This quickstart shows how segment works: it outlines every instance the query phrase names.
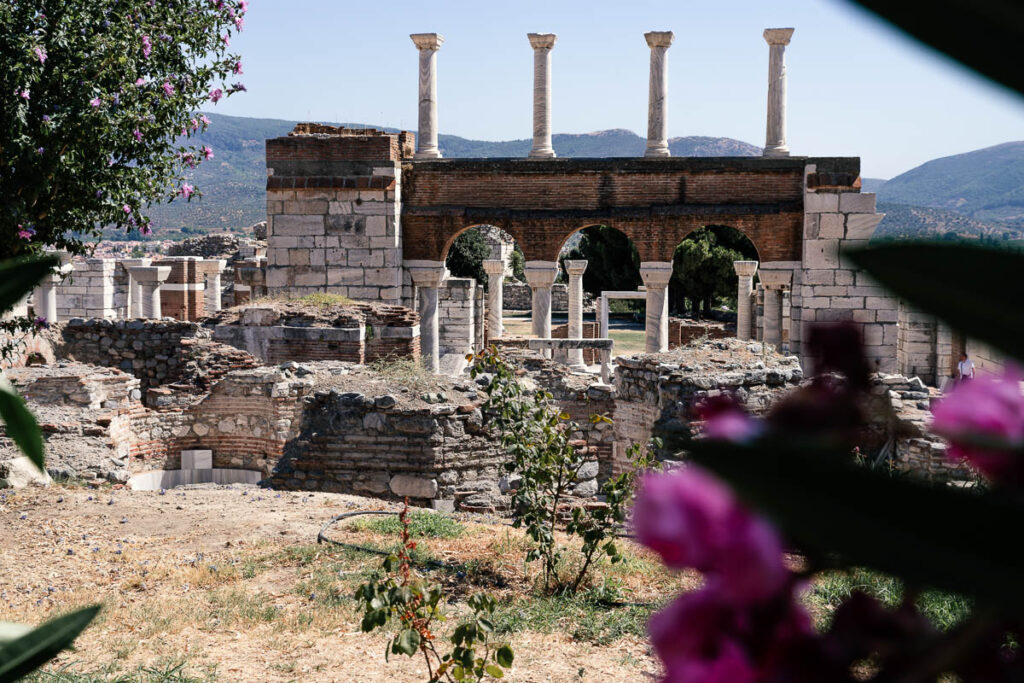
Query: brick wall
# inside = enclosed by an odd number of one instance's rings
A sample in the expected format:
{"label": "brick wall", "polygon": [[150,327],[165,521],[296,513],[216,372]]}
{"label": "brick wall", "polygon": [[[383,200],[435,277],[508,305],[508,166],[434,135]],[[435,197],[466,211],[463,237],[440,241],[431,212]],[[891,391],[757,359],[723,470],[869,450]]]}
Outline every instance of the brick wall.
{"label": "brick wall", "polygon": [[166,281],[161,286],[161,315],[179,320],[196,321],[205,316],[205,276],[198,271],[199,257],[180,256],[165,259],[152,264],[158,266],[170,266],[171,270]]}

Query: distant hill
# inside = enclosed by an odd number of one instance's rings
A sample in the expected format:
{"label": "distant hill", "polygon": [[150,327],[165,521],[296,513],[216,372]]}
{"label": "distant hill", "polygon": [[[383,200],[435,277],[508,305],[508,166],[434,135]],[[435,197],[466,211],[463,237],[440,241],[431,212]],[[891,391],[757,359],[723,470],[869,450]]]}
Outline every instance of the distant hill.
{"label": "distant hill", "polygon": [[885,179],[869,178],[862,178],[861,192],[878,192],[879,188],[887,182]]}
{"label": "distant hill", "polygon": [[[179,200],[164,206],[153,206],[150,211],[156,230],[153,237],[167,239],[199,232],[244,228],[265,219],[265,139],[285,135],[295,127],[295,121],[227,116],[207,113],[212,122],[207,132],[198,137],[198,144],[207,144],[214,150],[215,158],[200,165],[192,174],[192,180],[204,195],[187,203]],[[642,156],[647,140],[628,130],[615,129],[585,134],[554,134],[553,147],[558,155],[564,157],[627,157]],[[531,139],[496,142],[473,140],[451,135],[439,135],[439,146],[444,157],[526,157],[531,147]],[[752,156],[761,154],[761,148],[738,140],[727,138],[693,136],[669,139],[671,154],[678,156]],[[353,127],[376,127],[392,132],[397,130],[358,123],[341,124]]]}
{"label": "distant hill", "polygon": [[1006,143],[962,154],[936,159],[925,163],[884,183],[878,191],[879,201],[951,210],[980,221],[1007,223],[1011,227],[1024,228],[1024,141]]}
{"label": "distant hill", "polygon": [[878,211],[886,214],[875,233],[874,238],[895,239],[970,239],[981,238],[986,240],[999,242],[1015,240],[1024,237],[1024,232],[1007,224],[977,220],[953,211],[928,207],[912,206],[879,201],[877,205]]}

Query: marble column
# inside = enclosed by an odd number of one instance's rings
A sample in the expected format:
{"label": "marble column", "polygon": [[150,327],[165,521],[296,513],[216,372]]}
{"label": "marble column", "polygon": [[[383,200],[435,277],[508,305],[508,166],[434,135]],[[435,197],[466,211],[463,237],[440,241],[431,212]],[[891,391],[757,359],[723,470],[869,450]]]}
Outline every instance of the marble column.
{"label": "marble column", "polygon": [[[568,339],[583,339],[583,294],[582,277],[588,265],[588,260],[565,260],[564,266],[569,278],[568,293]],[[582,348],[568,350],[569,365],[578,369],[586,368]]]}
{"label": "marble column", "polygon": [[649,85],[648,132],[648,137],[645,157],[666,157],[670,156],[667,138],[667,101],[668,95],[667,50],[673,42],[674,34],[670,31],[652,31],[644,34],[651,51]]}
{"label": "marble column", "polygon": [[171,266],[140,266],[130,268],[129,272],[131,276],[139,285],[141,289],[141,295],[139,301],[141,305],[141,317],[153,319],[157,319],[162,317],[160,288],[162,283],[167,279],[171,271]]}
{"label": "marble column", "polygon": [[733,261],[735,273],[738,277],[737,304],[737,316],[736,331],[738,340],[749,340],[751,335],[751,295],[753,291],[753,279],[758,267],[758,261]]}
{"label": "marble column", "polygon": [[57,322],[58,318],[57,309],[57,287],[63,278],[60,274],[50,273],[43,278],[35,289],[33,297],[33,306],[36,317],[44,317],[47,323],[52,323]]}
{"label": "marble column", "polygon": [[501,259],[488,259],[483,261],[483,267],[488,276],[487,301],[487,340],[499,339],[503,334],[503,284],[505,268],[505,262]]}
{"label": "marble column", "polygon": [[127,318],[133,318],[142,317],[141,303],[142,299],[142,290],[141,286],[131,274],[131,268],[138,267],[150,266],[152,262],[152,258],[134,258],[120,260],[119,262],[125,269],[127,273],[127,290],[125,316]]}
{"label": "marble column", "polygon": [[641,277],[646,288],[646,342],[645,351],[649,353],[661,353],[668,351],[668,295],[667,288],[673,272],[673,262],[642,262],[640,270]]}
{"label": "marble column", "polygon": [[204,300],[205,315],[211,315],[221,310],[222,306],[221,276],[226,267],[226,260],[218,259],[204,259],[197,264],[197,271],[205,277]]}
{"label": "marble column", "polygon": [[792,278],[792,271],[783,269],[765,269],[763,263],[760,272],[760,279],[764,292],[763,330],[762,337],[763,342],[774,346],[778,352],[782,352],[782,333],[784,325],[783,316],[783,290],[791,286]]}
{"label": "marble column", "polygon": [[599,338],[608,338],[609,330],[609,299],[603,291],[598,301],[599,331]]}
{"label": "marble column", "polygon": [[763,155],[767,157],[780,157],[789,155],[786,139],[786,71],[784,53],[794,31],[793,28],[764,29],[763,35],[770,48],[769,63],[766,139]]}
{"label": "marble column", "polygon": [[438,372],[440,356],[439,351],[439,329],[438,290],[443,284],[448,274],[444,262],[424,261],[417,261],[412,265],[405,265],[417,290],[417,309],[420,316],[420,335],[421,357],[424,367],[432,372]]}
{"label": "marble column", "polygon": [[534,52],[533,131],[533,145],[528,157],[535,158],[551,158],[556,156],[552,146],[551,115],[551,52],[558,37],[554,34],[529,33],[528,38]]}
{"label": "marble column", "polygon": [[[551,289],[557,276],[559,267],[557,262],[537,260],[525,262],[524,272],[527,282],[531,289],[532,299],[532,333],[535,337],[547,339],[551,338]],[[550,351],[545,351],[544,355],[550,357]]]}
{"label": "marble column", "polygon": [[416,152],[414,158],[418,159],[441,158],[438,148],[436,60],[437,52],[444,41],[444,37],[436,33],[422,33],[409,35],[419,51],[419,81],[418,128]]}

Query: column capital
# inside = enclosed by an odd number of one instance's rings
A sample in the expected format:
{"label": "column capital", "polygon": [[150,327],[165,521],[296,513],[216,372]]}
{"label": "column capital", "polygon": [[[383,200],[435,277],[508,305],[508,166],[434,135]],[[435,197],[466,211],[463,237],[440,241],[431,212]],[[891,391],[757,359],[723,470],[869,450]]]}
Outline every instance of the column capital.
{"label": "column capital", "polygon": [[589,260],[565,260],[563,263],[564,268],[569,275],[577,277],[582,276],[586,270],[589,263]]}
{"label": "column capital", "polygon": [[423,261],[405,261],[403,265],[409,273],[415,287],[438,288],[442,286],[447,277],[448,273],[444,262],[440,262],[421,260]]}
{"label": "column capital", "polygon": [[218,274],[222,273],[225,270],[227,261],[223,259],[205,259],[197,262],[197,271],[205,275]]}
{"label": "column capital", "polygon": [[769,45],[779,45],[783,46],[788,45],[794,32],[795,28],[768,28],[763,31],[763,37]]}
{"label": "column capital", "polygon": [[733,264],[735,272],[739,277],[752,277],[757,273],[759,262],[755,261],[734,261]]}
{"label": "column capital", "polygon": [[140,266],[136,267],[131,267],[129,271],[132,277],[141,284],[158,285],[166,280],[169,276],[171,272],[171,266]]}
{"label": "column capital", "polygon": [[524,274],[531,289],[540,288],[550,288],[557,277],[559,268],[558,263],[553,261],[527,261],[524,266]]}
{"label": "column capital", "polygon": [[653,289],[662,289],[668,286],[672,276],[673,270],[673,262],[654,262],[642,262],[640,268],[641,277],[648,290]]}
{"label": "column capital", "polygon": [[419,50],[437,50],[444,42],[444,36],[437,33],[419,33],[415,34],[410,34],[410,37]]}
{"label": "column capital", "polygon": [[534,50],[543,49],[552,49],[554,46],[558,35],[551,33],[528,33],[527,36],[531,45]]}
{"label": "column capital", "polygon": [[669,48],[673,42],[674,38],[674,33],[671,31],[649,31],[644,34],[647,43],[651,48],[660,47]]}
{"label": "column capital", "polygon": [[779,289],[791,285],[792,279],[792,271],[786,270],[761,269],[759,277],[762,285],[765,289]]}
{"label": "column capital", "polygon": [[483,262],[484,271],[490,276],[504,276],[505,262],[501,259],[485,259]]}

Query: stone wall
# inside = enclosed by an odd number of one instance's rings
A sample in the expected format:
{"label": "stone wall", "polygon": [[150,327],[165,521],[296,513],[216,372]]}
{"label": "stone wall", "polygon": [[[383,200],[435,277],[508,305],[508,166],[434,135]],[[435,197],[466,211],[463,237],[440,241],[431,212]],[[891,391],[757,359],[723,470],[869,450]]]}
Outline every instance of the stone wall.
{"label": "stone wall", "polygon": [[453,355],[461,357],[479,350],[477,346],[483,341],[478,336],[479,321],[485,317],[483,309],[477,307],[480,298],[477,290],[483,288],[477,286],[474,278],[448,278],[445,282],[445,286],[438,290],[438,302],[439,352],[440,356]]}
{"label": "stone wall", "polygon": [[97,318],[112,319],[124,316],[127,309],[128,298],[127,275],[125,269],[117,264],[113,259],[91,258],[72,262],[74,269],[57,287],[57,308],[58,320],[66,320],[70,318]]}
{"label": "stone wall", "polygon": [[402,294],[402,255],[399,222],[401,184],[399,164],[410,138],[407,134],[388,134],[372,130],[353,131],[329,127],[300,124],[289,136],[267,140],[267,242],[266,286],[270,294],[300,295],[324,290],[358,299],[398,303]]}
{"label": "stone wall", "polygon": [[[532,311],[532,293],[528,284],[520,281],[510,280],[503,283],[503,310],[512,311]],[[568,312],[568,288],[566,284],[557,283],[552,286],[552,312]]]}

